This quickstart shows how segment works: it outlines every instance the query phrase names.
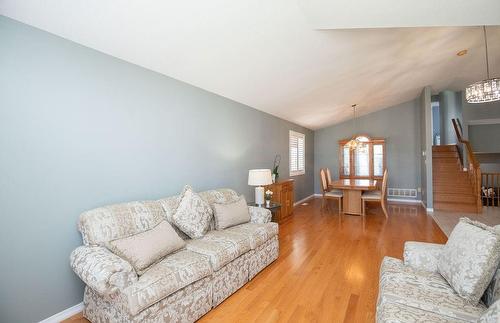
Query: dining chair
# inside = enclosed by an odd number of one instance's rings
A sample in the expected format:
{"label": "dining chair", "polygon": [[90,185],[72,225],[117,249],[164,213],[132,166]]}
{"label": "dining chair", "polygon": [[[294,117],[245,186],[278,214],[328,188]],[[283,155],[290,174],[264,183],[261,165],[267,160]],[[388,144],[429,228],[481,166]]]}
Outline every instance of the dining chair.
{"label": "dining chair", "polygon": [[387,186],[388,174],[387,169],[384,171],[382,183],[381,190],[364,192],[361,197],[362,201],[362,210],[363,216],[366,215],[366,202],[380,202],[383,211],[386,218],[388,218],[388,213],[386,208],[387,196]]}
{"label": "dining chair", "polygon": [[327,172],[324,168],[320,168],[320,180],[322,192],[322,208],[324,207],[325,203],[328,199],[336,199],[338,200],[339,208],[339,213],[343,212],[342,211],[342,202],[343,192],[340,190],[333,190],[329,188],[327,177]]}

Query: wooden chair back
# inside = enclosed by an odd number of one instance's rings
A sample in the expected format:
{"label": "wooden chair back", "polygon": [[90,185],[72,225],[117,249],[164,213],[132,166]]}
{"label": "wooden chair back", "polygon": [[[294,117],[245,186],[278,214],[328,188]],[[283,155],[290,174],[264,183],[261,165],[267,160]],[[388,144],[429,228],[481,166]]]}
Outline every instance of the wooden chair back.
{"label": "wooden chair back", "polygon": [[388,172],[386,168],[384,171],[382,183],[381,192],[381,198],[383,201],[386,200],[387,196],[387,192],[388,178]]}
{"label": "wooden chair back", "polygon": [[325,193],[328,189],[328,185],[327,180],[326,173],[324,168],[321,168],[320,171],[320,181],[322,192]]}
{"label": "wooden chair back", "polygon": [[327,184],[328,186],[332,185],[332,180],[330,170],[329,168],[325,168],[326,172],[326,178]]}

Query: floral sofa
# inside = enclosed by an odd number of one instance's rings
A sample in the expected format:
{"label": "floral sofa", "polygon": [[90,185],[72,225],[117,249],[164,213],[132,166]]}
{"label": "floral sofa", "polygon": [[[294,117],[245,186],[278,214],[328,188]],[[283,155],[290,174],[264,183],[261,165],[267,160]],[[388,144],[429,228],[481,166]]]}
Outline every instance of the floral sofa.
{"label": "floral sofa", "polygon": [[[139,276],[128,262],[108,250],[105,246],[109,241],[146,231],[165,219],[169,222],[179,200],[176,196],[153,201],[140,201],[107,206],[84,212],[80,217],[78,227],[82,235],[84,245],[75,249],[70,256],[71,268],[85,283],[83,316],[93,322],[193,322],[215,307],[250,280],[278,257],[279,250],[278,235],[278,224],[271,222],[271,213],[264,208],[249,207],[250,222],[217,231],[214,223],[210,223],[211,230],[200,239],[191,240],[182,232],[172,225],[187,244],[184,248],[163,258]],[[229,189],[218,189],[198,193],[211,206],[215,203],[230,203],[238,198],[237,192]]]}
{"label": "floral sofa", "polygon": [[438,258],[445,245],[411,241],[404,244],[404,260],[388,257],[383,259],[380,271],[379,290],[376,315],[378,322],[438,322],[442,323],[461,322],[500,323],[500,266],[496,271],[486,291],[478,304],[472,304],[458,295],[449,284],[438,272]]}

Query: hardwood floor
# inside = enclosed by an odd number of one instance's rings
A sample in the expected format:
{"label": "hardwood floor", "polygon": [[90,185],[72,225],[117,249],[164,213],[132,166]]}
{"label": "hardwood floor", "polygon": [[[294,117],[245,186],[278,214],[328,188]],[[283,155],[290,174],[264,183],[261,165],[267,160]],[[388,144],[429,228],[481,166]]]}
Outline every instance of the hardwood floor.
{"label": "hardwood floor", "polygon": [[[446,237],[431,217],[426,215],[424,209],[418,205],[388,204],[389,218],[385,218],[380,207],[369,203],[366,217],[345,215],[338,215],[337,204],[330,201],[330,210],[321,210],[321,200],[317,198],[309,201],[309,205],[300,205],[295,208],[294,215],[280,225],[280,255],[278,259],[237,292],[216,308],[201,318],[199,322],[374,322],[378,283],[379,266],[384,255],[402,258],[403,243],[408,240],[412,240],[442,243],[446,242]],[[87,322],[79,314],[68,322]]]}

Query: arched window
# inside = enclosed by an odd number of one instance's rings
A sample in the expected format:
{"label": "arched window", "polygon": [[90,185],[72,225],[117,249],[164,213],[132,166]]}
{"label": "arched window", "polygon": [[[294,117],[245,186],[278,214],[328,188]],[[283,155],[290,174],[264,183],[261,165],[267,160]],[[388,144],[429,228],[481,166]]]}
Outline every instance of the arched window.
{"label": "arched window", "polygon": [[359,135],[355,138],[358,143],[354,149],[348,143],[352,140],[350,139],[339,140],[339,170],[340,178],[355,178],[380,179],[383,177],[383,173],[386,167],[386,162],[385,139],[381,138],[371,138],[365,135]]}

